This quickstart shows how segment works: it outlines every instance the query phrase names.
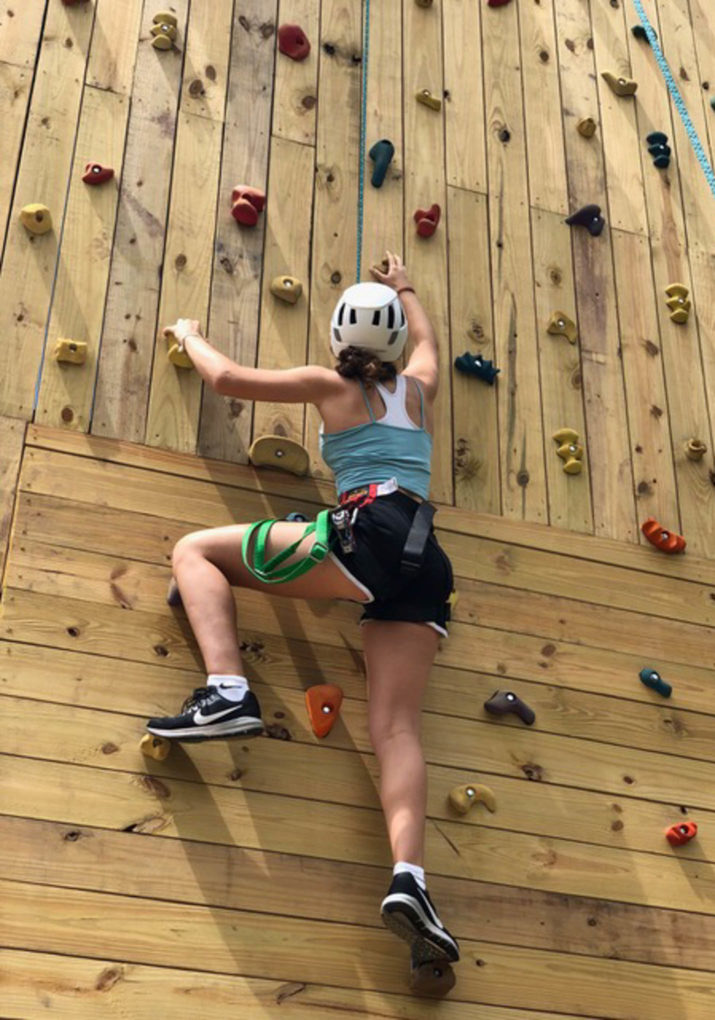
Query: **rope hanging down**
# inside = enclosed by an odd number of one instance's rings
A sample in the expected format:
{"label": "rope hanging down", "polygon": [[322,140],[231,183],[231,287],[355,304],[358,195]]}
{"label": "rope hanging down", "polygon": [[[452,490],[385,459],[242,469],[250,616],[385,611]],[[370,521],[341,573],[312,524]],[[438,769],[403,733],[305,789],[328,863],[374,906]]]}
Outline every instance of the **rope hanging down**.
{"label": "rope hanging down", "polygon": [[668,89],[686,130],[696,155],[704,172],[712,193],[715,197],[715,174],[706,154],[665,57],[659,45],[657,37],[650,23],[640,0],[633,0],[635,8],[645,30],[657,62],[665,79]]}
{"label": "rope hanging down", "polygon": [[366,131],[367,83],[369,48],[370,20],[370,0],[365,0],[364,34],[363,38],[362,57],[361,117],[360,128],[359,175],[357,239],[356,282],[360,282],[363,232],[364,204],[364,183]]}

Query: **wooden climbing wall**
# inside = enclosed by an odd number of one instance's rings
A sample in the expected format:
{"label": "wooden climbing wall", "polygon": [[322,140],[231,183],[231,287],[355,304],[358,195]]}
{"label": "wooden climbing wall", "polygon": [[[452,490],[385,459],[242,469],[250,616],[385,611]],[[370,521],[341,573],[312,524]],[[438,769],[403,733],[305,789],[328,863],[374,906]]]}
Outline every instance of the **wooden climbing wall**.
{"label": "wooden climbing wall", "polygon": [[[356,611],[241,594],[238,608],[246,659],[267,715],[293,739],[210,745],[149,765],[136,749],[145,716],[171,710],[201,679],[199,656],[184,622],[163,604],[171,546],[187,530],[330,503],[331,481],[318,455],[313,409],[222,400],[167,363],[159,326],[185,313],[201,318],[215,344],[242,364],[278,367],[328,361],[327,322],[338,293],[355,279],[364,2],[354,0],[174,0],[179,45],[159,54],[149,43],[158,0],[94,0],[69,8],[58,0],[5,0],[0,7],[0,554],[0,726],[1,996],[3,1016],[148,1017],[165,1007],[179,1017],[271,1016],[431,1018],[436,1007],[408,996],[405,954],[376,917],[389,863],[367,733]],[[440,504],[439,537],[455,562],[460,597],[450,640],[442,644],[425,711],[425,744],[430,776],[428,863],[431,890],[465,951],[455,991],[438,1009],[447,1020],[710,1019],[715,968],[713,679],[713,394],[715,390],[715,204],[647,44],[632,37],[632,0],[517,0],[495,9],[478,0],[437,0],[426,10],[409,0],[371,1],[365,139],[391,138],[397,155],[382,189],[365,184],[362,266],[401,250],[439,335],[443,373],[436,422],[433,498]],[[715,30],[708,0],[643,0],[709,158],[715,144]],[[278,431],[306,442],[312,478],[255,473],[245,462],[253,436]],[[322,679],[342,684],[347,697],[342,724],[320,745],[307,730],[301,690]],[[480,706],[496,687],[515,687],[538,713],[535,729],[487,719]],[[444,802],[450,787],[474,777],[495,789],[499,811],[454,818]],[[267,188],[268,206],[255,231],[240,230],[229,215],[231,189],[240,181]],[[665,559],[645,544],[638,524],[650,514],[687,534],[688,555]],[[275,53],[276,25],[299,22],[314,44],[308,61],[297,64]],[[569,425],[585,440],[584,473],[564,475],[551,433]],[[495,388],[453,372],[453,359],[467,349],[494,359],[502,371]],[[567,213],[596,201],[608,223],[598,239],[564,225]],[[278,304],[267,291],[271,278],[286,271],[302,279],[306,295],[294,308]],[[663,289],[676,280],[687,285],[694,306],[687,325],[672,324]],[[50,207],[54,231],[30,239],[17,217],[30,201]],[[59,336],[88,342],[84,368],[59,367],[50,355]],[[674,155],[667,171],[654,169],[643,139],[654,129],[667,133]],[[684,817],[700,823],[699,841],[673,852],[662,830]],[[438,201],[444,216],[433,239],[417,238],[411,213]],[[666,703],[637,680],[643,665],[657,666],[676,688]],[[91,192],[79,179],[88,160],[113,164],[116,180]],[[545,332],[557,308],[577,321],[577,344]],[[600,75],[609,70],[638,81],[636,99],[617,98]],[[699,463],[684,456],[687,439],[703,439],[709,451]],[[444,100],[438,113],[414,101],[423,87]],[[575,130],[584,115],[598,122],[591,140]]]}
{"label": "wooden climbing wall", "polygon": [[[318,454],[316,411],[220,398],[168,363],[159,327],[183,314],[200,318],[215,345],[242,364],[276,367],[330,361],[326,328],[335,299],[356,274],[362,73],[366,61],[366,146],[390,138],[397,151],[383,188],[372,188],[366,167],[362,251],[363,277],[386,248],[402,252],[439,337],[443,374],[436,420],[433,497],[441,503],[635,543],[645,541],[638,526],[649,515],[686,534],[692,550],[711,556],[715,537],[712,394],[715,390],[715,203],[648,43],[633,37],[633,0],[517,0],[495,9],[478,0],[371,3],[368,53],[362,55],[366,0],[181,0],[171,6],[180,27],[176,49],[158,52],[149,45],[156,0],[93,0],[67,8],[59,1],[28,0],[0,13],[3,155],[0,165],[0,223],[3,241],[0,293],[0,415],[244,464],[252,437],[274,430],[306,442],[316,479],[330,477]],[[715,138],[715,31],[704,0],[646,0],[645,5],[710,159]],[[268,189],[267,209],[255,230],[240,229],[230,216],[230,193],[237,182]],[[309,59],[299,64],[276,53],[276,24],[299,22],[313,43]],[[466,350],[493,358],[502,371],[494,388],[455,372],[451,363]],[[578,477],[565,474],[551,434],[572,427],[585,445],[585,469]],[[48,205],[55,223],[51,234],[30,238],[18,220],[19,209],[33,200]],[[588,203],[600,204],[608,225],[600,237],[566,226],[564,216]],[[59,336],[88,342],[89,362],[81,369],[58,365],[50,355]],[[287,271],[304,281],[305,295],[295,307],[282,305],[267,290],[273,276]],[[686,325],[672,323],[664,289],[678,280],[688,287],[694,308]],[[417,237],[411,213],[435,202],[444,209],[440,227],[429,241]],[[654,129],[667,133],[673,152],[669,169],[654,168],[644,140]],[[79,178],[88,159],[114,165],[117,178],[104,188],[89,189]],[[577,323],[577,343],[545,331],[557,309]],[[618,98],[601,75],[609,71],[638,81],[636,97]],[[701,461],[688,460],[684,446],[694,437],[708,446]],[[421,88],[443,99],[440,112],[415,102]],[[584,116],[598,125],[590,140],[575,129]]]}
{"label": "wooden climbing wall", "polygon": [[[330,485],[81,434],[30,425],[22,453],[0,620],[0,922],[2,1015],[10,1017],[149,1017],[326,1020],[331,1017],[472,1020],[711,1020],[715,973],[715,655],[715,562],[697,556],[665,557],[648,548],[448,507],[437,515],[439,538],[457,565],[459,595],[449,641],[442,641],[424,706],[424,743],[429,776],[427,867],[432,894],[463,949],[454,990],[439,1006],[408,991],[406,948],[381,926],[378,906],[389,880],[389,852],[376,790],[377,766],[369,745],[357,606],[299,602],[248,592],[235,593],[246,669],[275,737],[178,747],[161,763],[142,758],[138,745],[146,716],[171,712],[204,676],[184,615],[164,604],[172,545],[186,531],[293,510],[313,514],[328,497]],[[317,682],[338,682],[346,694],[340,721],[322,742],[311,735],[302,690]],[[454,815],[446,802],[450,789],[466,782],[485,782],[497,797],[497,811]],[[481,706],[497,687],[515,689],[537,714],[534,726],[488,716]],[[675,851],[663,836],[668,826],[690,819],[699,825],[698,839]],[[657,668],[674,689],[668,702],[639,682],[642,667]]]}

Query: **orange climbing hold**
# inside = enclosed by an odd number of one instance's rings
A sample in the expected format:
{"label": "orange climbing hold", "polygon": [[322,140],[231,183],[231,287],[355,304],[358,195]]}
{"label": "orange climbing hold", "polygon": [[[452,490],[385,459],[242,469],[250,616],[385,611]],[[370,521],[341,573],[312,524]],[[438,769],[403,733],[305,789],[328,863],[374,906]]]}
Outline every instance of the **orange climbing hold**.
{"label": "orange climbing hold", "polygon": [[675,553],[682,552],[686,546],[686,541],[684,537],[669,531],[661,526],[654,518],[650,517],[645,521],[641,527],[642,532],[648,540],[660,550],[667,553]]}
{"label": "orange climbing hold", "polygon": [[322,684],[309,687],[305,693],[306,706],[313,731],[317,737],[324,737],[330,732],[339,713],[343,698],[343,693],[339,686],[332,684]]}
{"label": "orange climbing hold", "polygon": [[232,215],[236,221],[246,226],[255,226],[258,220],[259,213],[263,211],[266,199],[264,192],[256,188],[245,186],[237,186],[232,193]]}

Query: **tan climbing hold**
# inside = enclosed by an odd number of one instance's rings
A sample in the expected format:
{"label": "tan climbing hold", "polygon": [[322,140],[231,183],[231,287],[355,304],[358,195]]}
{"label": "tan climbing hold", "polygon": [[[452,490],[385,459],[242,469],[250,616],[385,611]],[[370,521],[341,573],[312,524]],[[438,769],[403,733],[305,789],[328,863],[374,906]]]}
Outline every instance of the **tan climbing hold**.
{"label": "tan climbing hold", "polygon": [[493,813],[496,811],[496,799],[492,790],[481,784],[466,784],[453,788],[449,795],[449,804],[460,814],[467,814],[473,805],[480,802],[485,804],[488,810]]}
{"label": "tan climbing hold", "polygon": [[302,294],[302,284],[297,278],[290,276],[277,276],[272,281],[270,287],[271,294],[287,303],[294,304],[298,301]]}
{"label": "tan climbing hold", "polygon": [[666,287],[665,290],[666,295],[670,298],[687,298],[689,294],[689,289],[683,284],[679,282],[674,282]]}
{"label": "tan climbing hold", "polygon": [[556,453],[564,462],[563,469],[565,473],[574,475],[582,472],[582,460],[584,453],[584,447],[580,444],[578,433],[573,429],[566,427],[554,433],[552,437],[559,445]]}
{"label": "tan climbing hold", "polygon": [[177,38],[177,30],[175,26],[170,24],[163,23],[161,24],[155,24],[150,31],[153,37],[167,36],[172,42]]}
{"label": "tan climbing hold", "polygon": [[43,204],[36,203],[25,206],[20,213],[20,219],[24,227],[33,234],[42,235],[52,230],[52,219],[49,209]]}
{"label": "tan climbing hold", "polygon": [[146,756],[158,761],[162,761],[166,759],[170,753],[171,747],[170,741],[162,737],[147,733],[143,737],[140,743],[140,751]]}
{"label": "tan climbing hold", "polygon": [[597,126],[595,120],[591,117],[583,117],[577,123],[577,130],[583,137],[590,138],[595,134]]}
{"label": "tan climbing hold", "polygon": [[689,312],[692,306],[690,301],[688,298],[678,297],[672,297],[665,302],[672,312],[681,309]]}
{"label": "tan climbing hold", "polygon": [[168,11],[158,11],[152,19],[154,24],[159,24],[166,23],[176,28],[178,24],[176,16],[172,13]]}
{"label": "tan climbing hold", "polygon": [[700,461],[707,451],[707,445],[701,440],[696,438],[692,438],[687,441],[685,451],[688,458],[694,461]]}
{"label": "tan climbing hold", "polygon": [[689,318],[689,312],[690,304],[688,301],[688,307],[681,307],[670,313],[670,320],[677,324],[683,324],[687,322]]}
{"label": "tan climbing hold", "polygon": [[299,443],[282,436],[272,435],[266,435],[255,440],[249,450],[249,460],[257,467],[272,467],[287,471],[301,476],[307,473],[309,465],[309,455],[306,449]]}
{"label": "tan climbing hold", "polygon": [[609,86],[616,95],[621,96],[629,96],[634,95],[638,87],[637,82],[622,76],[616,75],[609,71],[604,71],[601,76],[605,79]]}
{"label": "tan climbing hold", "polygon": [[571,344],[575,344],[578,336],[576,324],[573,321],[566,313],[557,310],[552,315],[547,326],[548,333],[555,335],[561,335],[567,338]]}
{"label": "tan climbing hold", "polygon": [[418,102],[434,110],[440,111],[442,105],[441,100],[437,98],[427,89],[421,89],[416,94],[416,98]]}
{"label": "tan climbing hold", "polygon": [[193,369],[193,364],[190,358],[178,341],[175,335],[170,329],[165,332],[168,348],[168,360],[178,368],[187,369]]}
{"label": "tan climbing hold", "polygon": [[68,339],[59,339],[55,346],[53,354],[54,358],[59,362],[77,365],[85,364],[87,352],[87,343]]}

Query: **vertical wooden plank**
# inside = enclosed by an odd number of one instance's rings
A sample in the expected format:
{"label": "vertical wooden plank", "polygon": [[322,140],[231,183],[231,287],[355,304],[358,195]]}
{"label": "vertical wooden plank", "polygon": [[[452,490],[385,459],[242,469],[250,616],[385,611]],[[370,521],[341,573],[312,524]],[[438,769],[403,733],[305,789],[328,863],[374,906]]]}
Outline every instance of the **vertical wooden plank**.
{"label": "vertical wooden plank", "polygon": [[[334,305],[343,289],[355,281],[357,241],[357,206],[360,118],[362,30],[360,0],[325,0],[322,6],[319,72],[320,91],[316,143],[316,172],[312,235],[309,346],[308,359],[310,363],[332,366],[334,362],[329,345],[329,325]],[[314,407],[308,406],[304,442],[310,456],[310,473],[317,477],[330,478],[330,473],[319,455],[318,442],[319,415]]]}
{"label": "vertical wooden plank", "polygon": [[[629,430],[634,468],[635,494],[639,523],[651,515],[675,528],[678,522],[678,500],[671,445],[669,408],[664,378],[649,246],[648,240],[627,232],[613,230],[611,234],[614,248],[616,276],[619,281],[618,302],[621,337],[621,350],[628,408]],[[641,533],[641,542],[647,541]]]}
{"label": "vertical wooden plank", "polygon": [[[93,160],[112,166],[120,173],[128,112],[127,96],[86,86],[62,239],[62,245],[35,419],[41,424],[87,431],[96,372],[117,207],[117,178],[97,187],[88,186],[81,180],[85,165]],[[52,352],[59,337],[87,343],[87,361],[81,366],[62,364],[54,360]]]}
{"label": "vertical wooden plank", "polygon": [[548,517],[535,315],[523,105],[517,7],[513,5],[484,9],[483,37],[489,184],[489,212],[492,252],[492,276],[496,362],[503,372],[496,383],[500,426],[502,513],[511,518],[545,522]]}
{"label": "vertical wooden plank", "polygon": [[[304,239],[309,236],[313,190],[314,151],[311,147],[274,137],[272,141],[268,217],[266,227],[266,242],[263,263],[264,271],[258,356],[258,366],[266,368],[287,368],[305,364],[308,332],[308,312],[310,299],[309,276],[309,252]],[[304,427],[305,407],[301,404],[276,404],[262,401],[254,407],[254,436],[265,434],[285,435],[302,443]],[[272,278],[281,274],[295,275],[304,282],[304,292],[296,305],[289,305],[270,294],[269,288]],[[290,210],[290,215],[282,214],[281,210]]]}
{"label": "vertical wooden plank", "polygon": [[[217,210],[217,203],[221,200],[221,216],[230,216],[230,195],[218,197],[221,165],[225,92],[221,101],[212,87],[203,95],[190,91],[195,75],[188,82],[183,92],[176,138],[169,221],[164,259],[159,320],[163,325],[181,316],[196,318],[206,325],[209,306]],[[157,336],[157,347],[152,372],[146,438],[147,444],[193,453],[197,448],[202,389],[200,377],[192,370],[178,369],[167,360],[165,340]],[[207,65],[216,68],[216,82],[225,89],[225,71],[231,44],[233,9],[232,0],[209,4],[204,1],[193,8],[186,39],[186,52],[195,52],[208,84],[212,77],[205,73]]]}
{"label": "vertical wooden plank", "polygon": [[[681,281],[694,293],[696,289],[691,273],[681,196],[684,183],[677,158],[672,158],[669,169],[659,170],[646,162],[644,179],[650,230],[650,243],[655,293],[649,297],[654,302],[659,324],[660,339],[650,337],[660,349],[665,377],[673,459],[677,484],[678,518],[691,546],[706,555],[713,547],[715,523],[712,512],[708,473],[709,458],[698,463],[689,460],[684,453],[688,438],[701,438],[712,450],[712,434],[705,381],[714,374],[696,370],[701,354],[700,337],[706,329],[706,317],[714,295],[709,291],[713,274],[706,266],[701,278],[697,278],[697,298],[688,326],[673,324],[666,302],[665,288],[672,282]],[[630,51],[634,75],[639,82],[637,116],[639,135],[642,142],[651,131],[661,130],[673,139],[673,117],[679,115],[671,107],[667,89],[660,73],[654,65],[650,46],[631,38]],[[655,0],[643,0],[647,15],[660,35],[660,27]],[[702,348],[704,358],[713,344],[704,343]],[[636,455],[636,493],[638,489],[638,459]],[[683,365],[692,369],[684,373]]]}
{"label": "vertical wooden plank", "polygon": [[[482,192],[487,191],[487,176],[484,117],[484,97],[481,35],[482,5],[474,0],[448,0],[442,5],[445,81],[444,96],[446,151],[446,181],[450,185]],[[435,18],[439,10],[435,8],[422,9],[424,18]]]}
{"label": "vertical wooden plank", "polygon": [[[563,311],[578,325],[577,320],[570,231],[560,214],[532,208],[531,217],[539,356],[549,508],[549,524],[579,532],[593,533],[593,515],[590,486],[591,460],[588,432],[585,418],[580,351],[580,338],[574,346],[565,337],[548,334],[546,327],[554,311]],[[578,433],[585,450],[582,473],[578,475],[568,475],[563,471],[564,461],[556,455],[557,446],[552,434],[565,427],[572,428]]]}
{"label": "vertical wooden plank", "polygon": [[[223,148],[219,204],[214,249],[209,321],[211,342],[239,364],[256,364],[262,277],[267,278],[263,255],[266,238],[277,223],[279,231],[296,230],[291,241],[304,247],[304,236],[297,233],[290,199],[272,182],[267,190],[267,206],[254,229],[241,228],[230,215],[232,188],[241,183],[265,189],[269,154],[271,106],[275,63],[275,0],[254,0],[249,4],[243,2],[235,12]],[[199,450],[203,455],[233,461],[246,461],[251,432],[252,402],[221,397],[205,386],[200,419]],[[299,364],[305,359],[306,338],[303,333]],[[278,73],[285,64],[295,64],[288,57],[279,58]],[[308,195],[308,209],[299,211],[309,219],[310,199]],[[307,266],[307,248],[302,257]],[[312,185],[312,167],[308,179]]]}
{"label": "vertical wooden plank", "polygon": [[[122,0],[121,4],[113,0],[97,0],[95,22],[87,68],[86,84],[125,95],[132,91],[138,39],[144,0]],[[142,40],[142,46],[149,45],[148,33]]]}
{"label": "vertical wooden plank", "polygon": [[[181,316],[190,316],[205,324],[207,320],[221,154],[222,123],[208,118],[181,112],[179,116],[168,228],[164,259],[159,316],[159,324],[171,323]],[[152,372],[145,442],[149,445],[163,447],[183,452],[194,452],[196,448],[201,397],[201,379],[195,371],[177,368],[168,361],[166,341],[157,335]]]}
{"label": "vertical wooden plank", "polygon": [[[119,199],[119,204],[91,429],[94,434],[142,442],[145,434],[150,372],[156,344],[158,309],[182,61],[181,49],[159,52],[148,43],[154,10],[147,4],[141,29]],[[188,0],[174,0],[173,7],[180,25],[186,24]]]}
{"label": "vertical wooden plank", "polygon": [[[23,0],[19,3],[6,2],[0,9],[0,62],[7,63],[26,68],[31,68],[35,65],[47,0]],[[61,31],[66,21],[73,21],[79,13],[66,9],[51,20],[52,27]]]}
{"label": "vertical wooden plank", "polygon": [[561,114],[561,98],[559,85],[557,44],[552,0],[543,0],[539,3],[519,5],[518,14],[521,48],[523,91],[529,173],[530,206],[567,215],[569,211],[566,174],[566,162]]}
{"label": "vertical wooden plank", "polygon": [[190,6],[190,22],[186,36],[185,57],[181,101],[181,111],[223,122],[226,102],[233,14],[233,0],[193,0]]}
{"label": "vertical wooden plank", "polygon": [[[454,356],[469,350],[491,360],[495,358],[489,254],[488,199],[472,191],[449,187],[448,192],[449,223],[459,228],[450,229],[449,260],[450,334]],[[455,505],[482,513],[499,514],[501,510],[499,471],[499,441],[496,388],[455,371],[452,378],[452,394],[454,423]]]}
{"label": "vertical wooden plank", "polygon": [[[53,2],[48,9],[9,227],[0,285],[0,332],[4,338],[0,350],[0,414],[30,419],[32,415],[35,389],[49,309],[81,97],[87,49],[92,27],[93,8],[80,12]],[[47,205],[53,217],[53,231],[42,236],[29,235],[18,219],[20,210],[26,204],[37,202]]]}
{"label": "vertical wooden plank", "polygon": [[[596,78],[600,104],[601,124],[607,186],[608,214],[612,227],[647,235],[648,227],[645,207],[641,158],[644,145],[638,135],[636,119],[637,94],[633,97],[618,97],[601,75],[607,71],[626,78],[633,78],[628,51],[625,5],[613,6],[607,3],[593,3],[591,9]],[[628,14],[632,18],[633,11],[629,9]]]}
{"label": "vertical wooden plank", "polygon": [[[600,237],[592,238],[584,228],[573,228],[572,235],[576,291],[595,534],[637,542],[637,524],[633,495],[633,481],[622,370],[619,353],[619,335],[612,254],[608,226]],[[561,0],[554,8],[559,49],[561,88],[564,117],[570,207],[573,211],[588,203],[597,203],[605,210],[607,205],[601,123],[594,139],[586,140],[576,132],[576,123],[581,117],[590,116],[599,121],[596,73],[591,46],[591,29],[588,4],[583,0]]]}
{"label": "vertical wooden plank", "polygon": [[275,0],[269,5],[274,14],[259,24],[251,19],[252,30],[257,29],[267,37],[268,27],[274,24],[299,24],[311,42],[311,51],[307,59],[296,62],[278,53],[273,86],[272,134],[284,139],[315,146],[315,140],[318,88],[317,75],[319,56],[319,6],[312,0],[280,0],[278,20],[275,19]]}
{"label": "vertical wooden plank", "polygon": [[[402,48],[402,9],[399,3],[371,5],[370,22],[370,45],[366,116],[366,152],[364,182],[364,207],[362,269],[362,280],[371,280],[369,266],[382,260],[386,249],[403,255],[404,249],[404,145],[402,120],[403,92],[401,52]],[[367,155],[373,144],[384,137],[393,143],[395,153],[385,180],[379,190],[371,185],[373,164]],[[420,8],[425,17],[436,17],[438,12]]]}
{"label": "vertical wooden plank", "polygon": [[22,454],[25,429],[25,424],[17,419],[0,417],[0,589],[2,584],[4,566],[10,530]]}
{"label": "vertical wooden plank", "polygon": [[[436,96],[442,95],[444,84],[443,50],[439,17],[425,18],[424,13],[412,0],[405,0],[403,7],[405,174],[405,205],[406,219],[405,260],[420,297],[434,328],[439,346],[441,387],[434,408],[434,433],[431,492],[433,499],[451,504],[454,500],[453,457],[453,441],[451,403],[452,360],[449,333],[447,278],[447,238],[444,122],[442,113],[435,112],[416,101],[417,91],[427,88]],[[417,208],[427,209],[434,203],[439,204],[445,217],[432,238],[424,239],[417,234],[413,216]]]}
{"label": "vertical wooden plank", "polygon": [[32,73],[26,69],[7,63],[0,63],[0,150],[2,154],[0,161],[0,267],[2,263],[1,255],[8,223],[14,181],[20,155],[20,151],[26,119],[32,81]]}

